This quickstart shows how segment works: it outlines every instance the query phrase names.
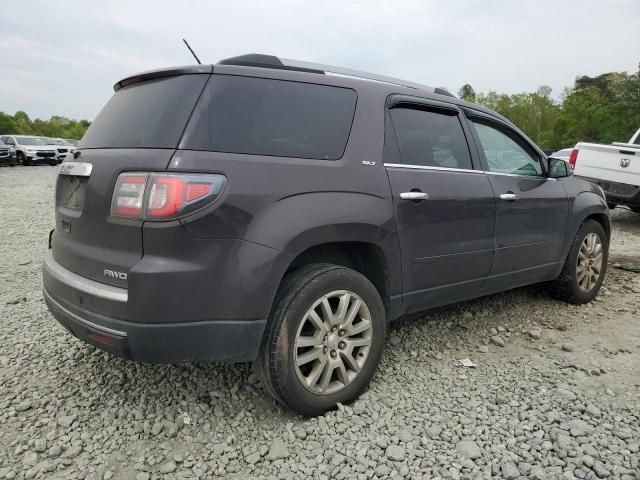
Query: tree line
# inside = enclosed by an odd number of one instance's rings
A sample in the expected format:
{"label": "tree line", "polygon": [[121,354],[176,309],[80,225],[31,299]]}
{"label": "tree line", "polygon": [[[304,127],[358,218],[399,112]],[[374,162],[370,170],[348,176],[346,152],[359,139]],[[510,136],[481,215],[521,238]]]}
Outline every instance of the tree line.
{"label": "tree line", "polygon": [[[470,84],[465,84],[458,93],[460,98],[483,105],[504,115],[519,127],[542,148],[552,150],[573,146],[580,141],[606,143],[627,141],[640,126],[640,64],[638,71],[631,74],[624,72],[612,72],[593,77],[577,76],[573,88],[566,88],[558,102],[552,98],[552,88],[543,85],[534,92],[511,94],[494,92],[476,93]],[[49,120],[31,119],[25,112],[19,111],[12,115],[0,112],[0,134],[15,134],[38,135],[52,137],[81,139],[90,124],[89,120],[75,120],[60,116],[52,116]]]}
{"label": "tree line", "polygon": [[48,120],[34,119],[33,121],[24,111],[19,111],[12,115],[0,111],[0,134],[15,134],[45,136],[55,138],[60,138],[81,139],[89,126],[90,122],[86,120],[75,120],[60,116],[53,116]]}
{"label": "tree line", "polygon": [[640,64],[637,72],[631,74],[626,72],[612,72],[593,77],[585,76],[577,77],[573,87],[565,89],[558,102],[551,97],[552,89],[547,86],[541,86],[535,92],[527,93],[507,94],[490,91],[486,93],[476,93],[470,84],[466,84],[459,90],[459,96],[463,99],[483,105],[502,114],[514,123],[542,148],[550,150],[572,147],[578,142],[585,141],[599,143],[626,142],[640,126]]}

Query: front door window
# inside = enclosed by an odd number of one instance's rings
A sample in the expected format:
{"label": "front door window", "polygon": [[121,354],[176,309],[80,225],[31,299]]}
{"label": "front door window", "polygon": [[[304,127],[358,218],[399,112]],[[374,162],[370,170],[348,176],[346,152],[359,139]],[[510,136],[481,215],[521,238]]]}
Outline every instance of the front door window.
{"label": "front door window", "polygon": [[495,127],[483,122],[480,120],[473,119],[472,121],[482,146],[488,166],[489,172],[533,176],[543,176],[543,171],[538,156],[514,136],[513,137]]}

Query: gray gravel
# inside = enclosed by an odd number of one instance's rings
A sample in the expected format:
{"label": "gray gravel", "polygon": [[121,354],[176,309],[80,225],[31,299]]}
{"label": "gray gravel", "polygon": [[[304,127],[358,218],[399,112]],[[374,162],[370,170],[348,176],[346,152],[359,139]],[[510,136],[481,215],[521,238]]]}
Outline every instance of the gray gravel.
{"label": "gray gravel", "polygon": [[[640,479],[640,322],[640,275],[611,268],[601,295],[592,304],[579,307],[556,302],[539,287],[530,287],[400,320],[392,325],[383,361],[370,389],[357,401],[318,418],[301,418],[277,406],[266,394],[249,364],[156,366],[125,362],[73,339],[49,316],[41,296],[40,267],[49,229],[53,225],[52,192],[54,169],[50,167],[0,168],[0,347],[0,479],[79,479],[304,478],[529,479]],[[637,263],[640,250],[640,215],[615,210],[616,231],[611,261]],[[477,368],[454,368],[454,360],[469,357],[477,364]]]}

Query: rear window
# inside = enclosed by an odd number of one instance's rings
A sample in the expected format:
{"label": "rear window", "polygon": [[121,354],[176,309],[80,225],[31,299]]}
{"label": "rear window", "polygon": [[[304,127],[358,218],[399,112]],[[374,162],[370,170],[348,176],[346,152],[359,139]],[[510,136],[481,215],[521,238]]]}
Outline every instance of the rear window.
{"label": "rear window", "polygon": [[214,75],[203,93],[181,144],[181,148],[199,150],[286,157],[335,160],[342,157],[349,135],[356,105],[356,94],[353,90],[345,88],[278,80],[224,75]]}
{"label": "rear window", "polygon": [[80,148],[176,148],[191,112],[209,76],[204,74],[192,74],[158,79],[131,85],[118,90],[111,98],[93,122],[80,142]]}

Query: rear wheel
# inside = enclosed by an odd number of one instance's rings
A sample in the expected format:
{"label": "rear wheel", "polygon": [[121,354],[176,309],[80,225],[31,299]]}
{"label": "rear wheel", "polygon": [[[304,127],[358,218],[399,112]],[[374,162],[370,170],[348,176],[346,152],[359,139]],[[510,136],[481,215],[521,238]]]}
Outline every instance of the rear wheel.
{"label": "rear wheel", "polygon": [[376,289],[368,279],[356,271],[340,266],[325,264],[314,264],[302,267],[286,277],[276,297],[258,361],[258,369],[265,387],[276,400],[304,415],[318,415],[332,408],[339,402],[348,402],[356,398],[368,385],[376,370],[384,348],[386,320],[382,301]]}
{"label": "rear wheel", "polygon": [[560,276],[552,285],[554,293],[560,298],[573,303],[580,304],[587,303],[595,298],[604,279],[607,266],[609,244],[607,236],[601,224],[594,220],[587,220],[580,227],[573,241]]}

